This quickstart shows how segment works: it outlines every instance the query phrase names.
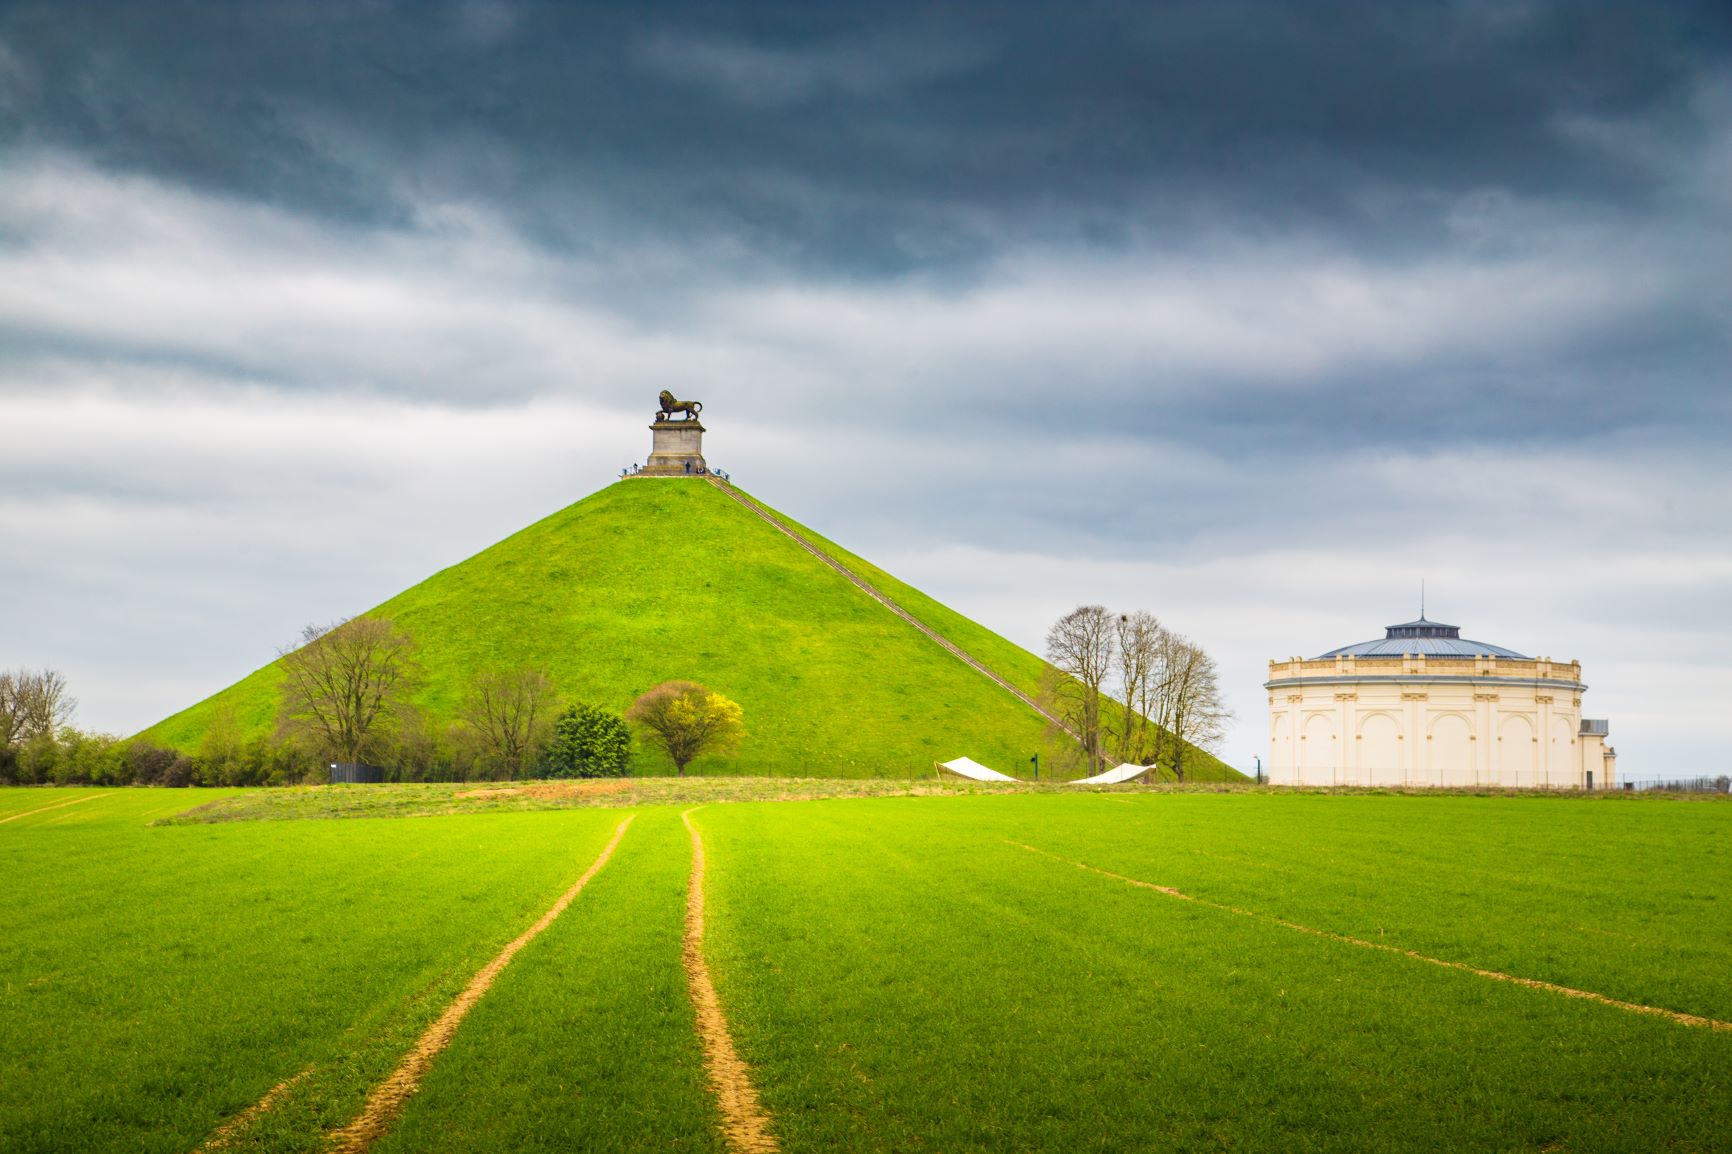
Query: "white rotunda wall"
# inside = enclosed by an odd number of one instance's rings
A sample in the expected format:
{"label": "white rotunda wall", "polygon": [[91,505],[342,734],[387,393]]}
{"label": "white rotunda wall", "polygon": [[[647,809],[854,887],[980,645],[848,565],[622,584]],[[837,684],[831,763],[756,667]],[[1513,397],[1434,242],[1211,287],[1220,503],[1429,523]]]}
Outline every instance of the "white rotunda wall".
{"label": "white rotunda wall", "polygon": [[1266,686],[1270,712],[1269,780],[1274,784],[1309,786],[1394,786],[1548,788],[1611,788],[1616,784],[1614,752],[1606,745],[1603,722],[1582,723],[1582,695],[1586,689],[1578,663],[1516,657],[1407,654],[1363,656],[1341,653],[1316,659],[1271,662]]}

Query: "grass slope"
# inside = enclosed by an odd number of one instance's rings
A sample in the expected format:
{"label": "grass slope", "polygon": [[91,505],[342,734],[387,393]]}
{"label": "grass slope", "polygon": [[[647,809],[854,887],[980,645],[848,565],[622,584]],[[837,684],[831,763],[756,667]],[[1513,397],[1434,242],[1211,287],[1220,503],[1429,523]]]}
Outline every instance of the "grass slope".
{"label": "grass slope", "polygon": [[[699,761],[696,771],[863,776],[916,774],[961,753],[1015,773],[1044,745],[1041,717],[878,605],[827,566],[709,484],[681,479],[617,482],[374,608],[412,632],[421,645],[429,680],[418,702],[440,718],[452,716],[470,672],[485,667],[545,664],[565,697],[623,710],[643,690],[674,677],[699,681],[741,703],[749,734],[736,759]],[[244,734],[273,724],[280,669],[274,664],[155,726],[144,735],[185,750],[194,748],[220,712],[228,709]],[[912,610],[958,634],[958,643],[1012,664],[1011,679],[1023,681],[1039,661],[982,629],[895,582],[893,596],[910,598]],[[659,764],[645,757],[639,770]]]}
{"label": "grass slope", "polygon": [[[777,516],[920,620],[1026,693],[1039,698],[1044,660],[966,617],[778,511]],[[1186,743],[1185,770],[1187,782],[1246,781],[1247,777],[1204,749]],[[1160,770],[1160,780],[1175,780],[1170,770]]]}

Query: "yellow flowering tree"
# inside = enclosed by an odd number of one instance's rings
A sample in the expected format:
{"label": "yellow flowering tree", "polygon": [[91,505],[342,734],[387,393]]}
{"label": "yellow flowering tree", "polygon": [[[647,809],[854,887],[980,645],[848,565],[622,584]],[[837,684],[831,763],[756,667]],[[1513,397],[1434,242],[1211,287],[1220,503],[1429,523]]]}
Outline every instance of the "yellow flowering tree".
{"label": "yellow flowering tree", "polygon": [[742,707],[728,698],[689,681],[670,681],[657,686],[639,697],[626,713],[626,719],[639,727],[650,743],[664,750],[682,777],[689,762],[703,753],[733,753],[744,734]]}

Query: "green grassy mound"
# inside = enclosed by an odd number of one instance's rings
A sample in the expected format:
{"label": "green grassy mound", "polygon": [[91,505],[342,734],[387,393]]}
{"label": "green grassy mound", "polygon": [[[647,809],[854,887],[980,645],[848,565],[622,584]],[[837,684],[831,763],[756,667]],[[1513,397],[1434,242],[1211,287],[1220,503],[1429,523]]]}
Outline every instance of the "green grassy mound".
{"label": "green grassy mound", "polygon": [[[697,480],[639,480],[613,484],[379,605],[369,614],[390,617],[419,641],[428,677],[417,703],[439,719],[453,717],[470,674],[479,669],[530,664],[548,667],[563,697],[622,710],[641,692],[670,678],[696,680],[742,704],[748,735],[736,757],[699,759],[697,772],[901,777],[962,754],[1013,773],[1026,772],[1031,755],[1044,749],[1044,719],[852,586],[847,580],[713,486]],[[1040,659],[837,548],[834,555],[1014,684],[1032,686],[1039,676]],[[265,730],[275,722],[280,672],[275,663],[146,731],[144,736],[186,750],[194,749],[220,711],[230,711],[244,735]],[[1238,779],[1240,775],[1205,754],[1186,766],[1193,780]],[[639,757],[639,772],[661,766],[648,755]]]}

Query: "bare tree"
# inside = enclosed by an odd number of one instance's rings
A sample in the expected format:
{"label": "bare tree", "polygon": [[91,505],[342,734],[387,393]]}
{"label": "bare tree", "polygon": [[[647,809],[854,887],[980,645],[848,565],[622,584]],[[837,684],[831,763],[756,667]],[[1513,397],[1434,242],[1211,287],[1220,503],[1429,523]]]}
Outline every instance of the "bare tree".
{"label": "bare tree", "polygon": [[1063,676],[1052,682],[1052,703],[1080,736],[1091,772],[1100,766],[1102,749],[1101,706],[1104,685],[1113,669],[1116,634],[1114,617],[1102,606],[1085,604],[1063,617],[1050,628],[1046,641],[1046,654],[1049,664]]}
{"label": "bare tree", "polygon": [[77,702],[68,692],[64,675],[47,667],[36,671],[20,668],[14,671],[0,672],[0,748],[6,748],[42,737],[51,737],[72,719]]}
{"label": "bare tree", "polygon": [[652,741],[665,751],[681,777],[691,760],[705,752],[724,752],[736,747],[744,732],[741,707],[731,700],[689,681],[670,681],[657,686],[639,697],[625,714],[626,720],[642,726]]}
{"label": "bare tree", "polygon": [[1150,714],[1163,674],[1163,638],[1166,632],[1154,614],[1140,610],[1117,616],[1115,633],[1120,699],[1120,717],[1117,729],[1117,755],[1120,762],[1143,763],[1153,744]]}
{"label": "bare tree", "polygon": [[1171,764],[1178,781],[1184,781],[1184,758],[1187,747],[1211,748],[1224,736],[1226,723],[1233,716],[1221,697],[1216,662],[1200,646],[1182,637],[1172,634],[1167,649],[1164,727],[1168,730],[1172,748]]}
{"label": "bare tree", "polygon": [[1199,645],[1163,627],[1155,616],[1144,611],[1113,615],[1101,606],[1082,606],[1055,623],[1047,637],[1048,667],[1042,681],[1042,697],[1083,739],[1083,753],[1092,772],[1102,764],[1105,745],[1110,744],[1121,761],[1147,765],[1165,762],[1182,782],[1186,752],[1218,743],[1231,716],[1222,699],[1215,662]]}
{"label": "bare tree", "polygon": [[525,772],[546,739],[555,713],[554,682],[546,670],[526,667],[480,672],[471,679],[460,712],[486,760],[505,770],[508,779]]}
{"label": "bare tree", "polygon": [[20,735],[21,726],[18,680],[22,671],[0,671],[0,750],[10,750]]}
{"label": "bare tree", "polygon": [[346,762],[359,762],[388,735],[423,676],[414,640],[386,618],[354,618],[329,627],[310,625],[303,630],[301,645],[283,652],[280,718],[285,730],[306,732],[322,742],[329,753]]}

